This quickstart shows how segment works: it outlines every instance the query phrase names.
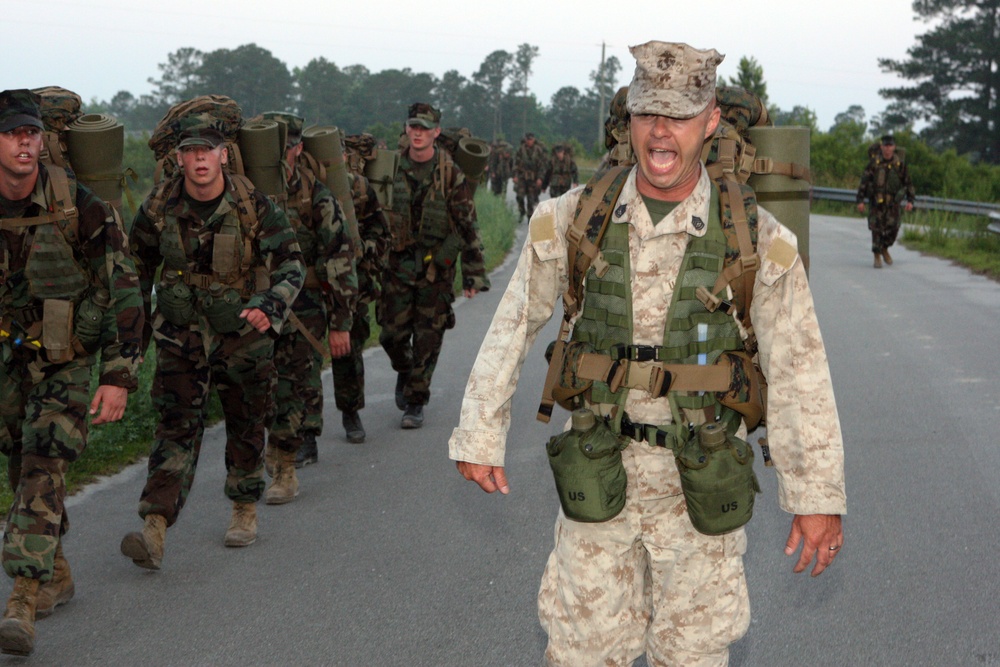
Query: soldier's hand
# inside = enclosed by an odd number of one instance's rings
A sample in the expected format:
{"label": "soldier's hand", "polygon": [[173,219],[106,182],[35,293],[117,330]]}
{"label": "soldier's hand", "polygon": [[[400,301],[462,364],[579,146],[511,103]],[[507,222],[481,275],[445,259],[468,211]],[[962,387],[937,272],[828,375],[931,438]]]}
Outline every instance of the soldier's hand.
{"label": "soldier's hand", "polygon": [[127,388],[110,385],[100,385],[95,393],[89,409],[90,415],[94,416],[91,424],[96,425],[118,421],[123,417],[127,400],[128,393]]}
{"label": "soldier's hand", "polygon": [[818,576],[831,564],[843,545],[844,541],[841,518],[839,515],[814,514],[816,515],[794,515],[790,533],[784,551],[787,556],[793,555],[798,546],[802,545],[801,555],[792,571],[796,573],[803,572],[815,556],[816,563],[811,572],[811,576]]}
{"label": "soldier's hand", "polygon": [[240,317],[245,319],[261,333],[266,333],[271,326],[270,319],[263,311],[257,308],[245,309],[240,313]]}
{"label": "soldier's hand", "polygon": [[860,202],[857,204],[857,208],[860,214],[865,212],[865,206],[864,202]]}
{"label": "soldier's hand", "polygon": [[350,335],[350,331],[330,331],[328,338],[332,358],[339,358],[348,354],[351,350]]}
{"label": "soldier's hand", "polygon": [[463,290],[464,297],[468,299],[472,299],[478,292],[478,290],[471,288],[467,288]]}
{"label": "soldier's hand", "polygon": [[477,483],[485,492],[490,493],[497,491],[505,495],[510,491],[503,467],[478,464],[462,461],[456,461],[456,467],[465,479]]}
{"label": "soldier's hand", "polygon": [[907,201],[905,205],[905,210],[906,212],[910,212],[912,211],[914,207],[912,202],[908,201]]}

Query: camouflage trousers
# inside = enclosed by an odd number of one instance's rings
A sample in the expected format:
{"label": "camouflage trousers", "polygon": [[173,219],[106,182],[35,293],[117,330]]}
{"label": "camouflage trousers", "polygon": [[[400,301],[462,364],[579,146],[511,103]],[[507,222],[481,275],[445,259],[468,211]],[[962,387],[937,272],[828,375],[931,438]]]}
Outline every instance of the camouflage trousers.
{"label": "camouflage trousers", "polygon": [[365,408],[365,380],[363,355],[364,346],[371,334],[369,303],[361,303],[354,315],[353,325],[350,334],[351,350],[348,355],[331,361],[331,366],[336,408],[342,412],[355,412]]}
{"label": "camouflage trousers", "polygon": [[507,182],[507,177],[502,178],[498,176],[491,176],[490,181],[491,191],[498,196],[502,196],[505,194]]}
{"label": "camouflage trousers", "polygon": [[526,217],[530,218],[538,204],[541,192],[541,187],[536,180],[531,180],[526,183],[524,179],[519,178],[515,185],[515,191],[519,212]]}
{"label": "camouflage trousers", "polygon": [[383,278],[383,292],[377,308],[377,321],[382,327],[379,339],[389,358],[393,369],[398,373],[409,373],[409,380],[403,391],[408,404],[425,405],[429,402],[431,380],[439,355],[445,330],[455,327],[455,317],[451,305],[454,300],[453,285],[454,274],[450,270],[432,283],[421,277],[415,281],[403,280],[392,271],[386,271]]}
{"label": "camouflage trousers", "polygon": [[[268,445],[287,452],[297,452],[301,446],[306,432],[318,437],[323,428],[322,408],[323,404],[323,392],[321,374],[323,367],[323,357],[294,325],[286,321],[282,334],[275,343],[274,360],[276,372],[276,381],[273,392],[274,414],[269,426]],[[302,323],[322,345],[327,346],[327,319],[324,311],[311,309],[303,312],[295,311]]]}
{"label": "camouflage trousers", "polygon": [[890,203],[871,207],[867,224],[872,236],[872,252],[878,254],[895,244],[900,227],[900,207],[898,203]]}
{"label": "camouflage trousers", "polygon": [[682,666],[722,666],[728,663],[728,646],[747,631],[750,615],[742,558],[747,544],[743,528],[723,536],[705,536],[694,529],[688,517],[683,496],[638,501],[629,483],[626,506],[618,516],[604,523],[582,523],[566,519],[561,510],[555,526],[555,544],[544,571],[538,598],[539,619],[549,638],[545,656],[547,665],[570,667],[627,667],[644,653],[650,667]]}
{"label": "camouflage trousers", "polygon": [[226,433],[225,462],[227,473],[224,489],[226,496],[236,502],[257,502],[264,491],[263,458],[265,428],[271,409],[271,390],[274,372],[273,343],[267,336],[253,330],[248,333],[216,335],[211,342],[207,356],[199,336],[189,337],[180,347],[157,336],[157,365],[151,394],[154,408],[160,416],[148,465],[147,481],[140,497],[139,515],[157,514],[165,517],[169,526],[175,522],[188,496],[194,477],[203,437],[209,392],[214,387],[218,392],[224,416]]}
{"label": "camouflage trousers", "polygon": [[21,348],[14,349],[6,342],[0,345],[2,357],[0,365],[0,451],[8,457],[8,480],[14,495],[3,538],[2,562],[5,572],[12,577],[26,577],[49,582],[53,573],[53,558],[62,535],[69,531],[69,523],[64,504],[66,492],[65,477],[69,463],[77,459],[86,446],[92,356],[78,358],[63,364],[50,364],[40,354]]}

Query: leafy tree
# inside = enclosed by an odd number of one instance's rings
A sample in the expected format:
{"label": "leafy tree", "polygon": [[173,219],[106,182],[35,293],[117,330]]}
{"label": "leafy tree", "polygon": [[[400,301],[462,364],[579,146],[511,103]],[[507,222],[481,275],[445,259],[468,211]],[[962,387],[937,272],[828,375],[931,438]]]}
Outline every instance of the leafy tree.
{"label": "leafy tree", "polygon": [[883,71],[895,73],[916,85],[908,87],[888,88],[879,91],[883,97],[905,103],[893,112],[920,114],[906,117],[910,122],[921,118],[931,123],[925,135],[932,143],[953,145],[959,153],[967,153],[994,164],[1000,163],[1000,75],[1000,0],[913,0],[913,10],[924,22],[936,22],[936,27],[917,38],[917,44],[908,50],[909,60],[878,59]]}
{"label": "leafy tree", "polygon": [[769,114],[775,126],[801,126],[808,127],[811,132],[818,132],[818,120],[815,112],[807,107],[797,105],[789,112],[783,111],[779,109],[769,110]]}
{"label": "leafy tree", "polygon": [[740,60],[738,66],[737,74],[728,80],[728,85],[743,88],[757,95],[763,103],[765,108],[769,108],[769,102],[767,92],[767,86],[764,80],[763,67],[759,64],[755,58],[743,56]]}
{"label": "leafy tree", "polygon": [[514,57],[514,74],[509,93],[513,95],[519,94],[523,97],[522,116],[522,131],[527,133],[527,116],[530,105],[529,96],[528,80],[532,72],[532,66],[539,53],[539,48],[526,43],[521,43]]}
{"label": "leafy tree", "polygon": [[464,92],[470,82],[456,70],[448,70],[438,82],[433,93],[443,117],[454,119],[460,125],[465,125],[465,116],[463,112]]}
{"label": "leafy tree", "polygon": [[493,111],[493,129],[492,134],[494,138],[501,132],[503,88],[504,84],[513,73],[513,65],[514,57],[509,52],[502,50],[495,50],[487,56],[473,75],[473,79],[485,89]]}
{"label": "leafy tree", "polygon": [[242,107],[244,117],[251,117],[270,110],[286,111],[291,105],[294,90],[292,77],[285,64],[273,56],[270,51],[251,43],[232,50],[221,49],[205,54],[198,72],[201,80],[200,93],[224,94],[232,98]]}
{"label": "leafy tree", "polygon": [[295,68],[293,74],[298,94],[297,112],[305,119],[306,125],[319,124],[335,124],[342,113],[342,105],[352,84],[350,77],[338,68],[334,63],[321,57],[312,59],[304,68]]}
{"label": "leafy tree", "polygon": [[157,88],[151,93],[154,103],[162,105],[166,108],[200,93],[194,92],[201,87],[202,81],[200,71],[204,56],[203,52],[191,47],[183,47],[168,55],[168,63],[161,63],[157,66],[161,73],[161,78],[157,80],[151,77],[146,80]]}

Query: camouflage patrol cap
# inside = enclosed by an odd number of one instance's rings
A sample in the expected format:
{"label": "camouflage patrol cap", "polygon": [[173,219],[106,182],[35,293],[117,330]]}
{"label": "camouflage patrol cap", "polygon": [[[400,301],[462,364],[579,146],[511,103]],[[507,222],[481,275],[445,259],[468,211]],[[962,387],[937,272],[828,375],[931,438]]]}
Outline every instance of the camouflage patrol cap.
{"label": "camouflage patrol cap", "polygon": [[287,128],[287,138],[286,145],[290,148],[301,143],[304,124],[304,118],[288,112],[282,112],[272,111],[261,114],[264,119],[275,120],[284,123]]}
{"label": "camouflage patrol cap", "polygon": [[895,141],[894,136],[890,134],[886,134],[881,137],[881,144],[887,146],[891,145],[895,146]]}
{"label": "camouflage patrol cap", "polygon": [[686,44],[651,41],[641,45],[630,47],[630,51],[636,59],[635,72],[628,91],[627,108],[630,114],[649,114],[681,119],[691,118],[702,112],[715,97],[716,79],[716,68],[725,57],[714,49],[698,50]]}
{"label": "camouflage patrol cap", "polygon": [[441,116],[441,112],[429,104],[417,102],[410,105],[406,125],[417,125],[429,129],[439,127]]}
{"label": "camouflage patrol cap", "polygon": [[210,148],[214,148],[225,142],[225,138],[222,132],[211,125],[199,123],[190,125],[184,129],[179,135],[178,149],[193,146],[206,146]]}
{"label": "camouflage patrol cap", "polygon": [[13,89],[0,92],[0,132],[6,132],[22,126],[33,126],[40,129],[44,129],[39,106],[41,99],[37,94],[25,89]]}

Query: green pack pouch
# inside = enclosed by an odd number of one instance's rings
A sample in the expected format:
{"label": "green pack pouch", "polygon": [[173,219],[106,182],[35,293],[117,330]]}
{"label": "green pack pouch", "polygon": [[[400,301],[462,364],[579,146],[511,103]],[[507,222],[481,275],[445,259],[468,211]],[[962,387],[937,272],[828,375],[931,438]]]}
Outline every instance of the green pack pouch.
{"label": "green pack pouch", "polygon": [[226,287],[219,283],[213,283],[198,302],[199,309],[204,315],[215,332],[223,334],[239,331],[247,323],[244,318],[238,317],[244,308],[244,302],[239,292],[235,289]]}
{"label": "green pack pouch", "polygon": [[107,289],[101,288],[95,288],[90,291],[77,307],[75,318],[74,332],[76,340],[89,355],[98,350],[102,339],[103,327],[103,321],[110,304],[110,295]]}
{"label": "green pack pouch", "polygon": [[74,356],[72,345],[74,305],[72,301],[57,299],[44,299],[43,304],[42,337],[41,341],[50,361],[57,363],[64,363],[72,360]]}
{"label": "green pack pouch", "polygon": [[454,268],[456,262],[461,252],[463,244],[461,238],[456,234],[452,233],[447,236],[432,252],[433,261],[441,268],[446,269]]}
{"label": "green pack pouch", "polygon": [[565,515],[575,521],[592,523],[607,521],[618,515],[625,505],[627,478],[620,454],[625,445],[608,427],[604,421],[599,419],[588,409],[582,408],[573,412],[571,429],[550,439],[547,446],[549,462],[554,475],[557,492]]}
{"label": "green pack pouch", "polygon": [[168,322],[177,326],[186,326],[194,322],[195,312],[195,299],[191,289],[175,272],[164,270],[156,290],[156,303],[157,311],[161,313]]}
{"label": "green pack pouch", "polygon": [[761,491],[753,469],[753,451],[749,444],[734,436],[727,435],[724,425],[717,423],[701,425],[696,436],[691,438],[677,453],[675,458],[690,519],[699,532],[709,535],[719,535],[733,531],[746,524],[752,516],[755,494]]}

